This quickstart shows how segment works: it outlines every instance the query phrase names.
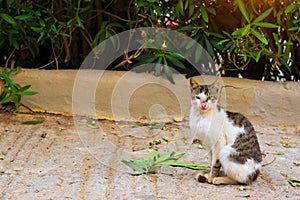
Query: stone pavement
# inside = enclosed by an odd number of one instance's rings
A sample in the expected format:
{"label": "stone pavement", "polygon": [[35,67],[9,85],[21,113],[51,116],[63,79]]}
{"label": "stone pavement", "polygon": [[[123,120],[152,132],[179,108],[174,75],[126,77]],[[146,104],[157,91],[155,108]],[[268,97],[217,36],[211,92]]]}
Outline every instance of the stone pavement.
{"label": "stone pavement", "polygon": [[[264,156],[264,166],[261,174],[256,182],[249,186],[216,186],[204,183],[195,182],[194,177],[198,172],[193,170],[166,166],[159,168],[157,174],[134,176],[130,175],[131,170],[120,161],[125,158],[141,158],[147,154],[149,148],[156,149],[161,153],[171,151],[185,154],[179,161],[196,162],[202,165],[208,165],[207,152],[192,141],[196,138],[189,133],[188,122],[165,124],[164,130],[152,128],[146,125],[142,126],[134,123],[115,122],[103,120],[97,121],[82,117],[76,118],[61,116],[37,114],[31,115],[20,115],[0,114],[0,200],[9,199],[125,199],[252,199],[300,199],[300,187],[293,187],[287,182],[288,178],[300,178],[300,130],[299,126],[255,126]],[[27,120],[43,120],[43,123],[35,125],[24,125],[20,123]]]}

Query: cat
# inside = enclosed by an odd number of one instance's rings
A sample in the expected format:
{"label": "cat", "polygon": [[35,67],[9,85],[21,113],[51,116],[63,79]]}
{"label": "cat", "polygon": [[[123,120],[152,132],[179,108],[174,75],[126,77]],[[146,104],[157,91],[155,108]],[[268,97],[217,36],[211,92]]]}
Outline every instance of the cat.
{"label": "cat", "polygon": [[[198,174],[195,179],[200,182],[207,182],[216,185],[225,184],[230,184],[234,185],[239,184],[246,184],[248,185],[255,181],[260,172],[262,159],[259,143],[254,129],[251,123],[246,117],[241,114],[228,111],[219,106],[218,102],[220,87],[215,83],[208,85],[200,85],[192,78],[190,79],[191,99],[191,105],[189,126],[192,134],[195,134],[199,139],[204,147],[209,150],[211,162],[210,172],[205,174]],[[221,166],[225,175],[226,176],[220,176],[220,172]]]}

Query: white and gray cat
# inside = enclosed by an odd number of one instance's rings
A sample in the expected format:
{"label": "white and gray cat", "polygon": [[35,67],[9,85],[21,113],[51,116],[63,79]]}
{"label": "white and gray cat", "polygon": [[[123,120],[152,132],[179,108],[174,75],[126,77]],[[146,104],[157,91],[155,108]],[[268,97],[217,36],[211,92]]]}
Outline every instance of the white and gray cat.
{"label": "white and gray cat", "polygon": [[[191,102],[190,119],[190,126],[191,132],[199,138],[205,148],[209,151],[211,160],[211,168],[210,173],[202,174],[198,174],[195,179],[200,182],[208,182],[216,185],[223,184],[251,184],[258,177],[261,167],[262,157],[256,133],[251,123],[246,117],[239,113],[229,112],[217,105],[219,95],[219,88],[216,84],[208,85],[199,85],[195,80],[191,78],[190,81],[191,94],[192,98]],[[220,177],[220,172],[221,166],[225,175]]]}

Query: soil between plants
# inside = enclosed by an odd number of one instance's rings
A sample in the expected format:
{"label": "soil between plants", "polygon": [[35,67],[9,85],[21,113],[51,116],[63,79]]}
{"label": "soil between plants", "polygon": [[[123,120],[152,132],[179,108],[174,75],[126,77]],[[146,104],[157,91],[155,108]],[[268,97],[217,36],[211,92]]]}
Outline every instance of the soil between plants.
{"label": "soil between plants", "polygon": [[[260,144],[264,157],[263,162],[265,166],[257,180],[251,186],[216,186],[205,183],[199,183],[194,180],[194,176],[200,171],[166,166],[157,169],[157,174],[134,176],[130,175],[131,169],[121,163],[121,159],[132,158],[139,159],[146,155],[149,149],[155,149],[162,153],[172,151],[185,154],[179,161],[198,163],[202,165],[208,165],[208,157],[205,149],[199,148],[199,144],[195,142],[197,138],[190,134],[187,121],[176,123],[165,124],[163,129],[145,124],[138,124],[131,122],[116,122],[104,120],[95,120],[83,117],[68,117],[59,115],[41,114],[22,114],[16,115],[0,112],[0,199],[152,199],[299,199],[300,187],[293,187],[286,181],[290,178],[300,179],[300,126],[280,125],[255,125]],[[44,122],[34,125],[26,125],[21,122],[36,120]]]}

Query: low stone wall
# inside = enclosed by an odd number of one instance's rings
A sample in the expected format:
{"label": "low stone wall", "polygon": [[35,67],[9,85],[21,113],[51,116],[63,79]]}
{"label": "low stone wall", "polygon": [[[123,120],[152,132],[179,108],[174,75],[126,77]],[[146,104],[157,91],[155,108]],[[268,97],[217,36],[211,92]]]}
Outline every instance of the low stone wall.
{"label": "low stone wall", "polygon": [[[24,96],[21,101],[25,106],[36,112],[45,112],[69,115],[85,115],[100,119],[135,121],[147,120],[145,121],[180,121],[188,118],[190,105],[190,94],[188,82],[183,75],[174,75],[175,84],[171,84],[165,77],[156,77],[150,74],[130,72],[107,71],[93,70],[50,70],[24,69],[12,78],[21,85],[29,84],[32,86],[30,90],[39,92],[39,95],[29,96]],[[220,104],[229,110],[242,113],[248,117],[253,123],[260,124],[300,124],[300,83],[290,82],[269,82],[232,78],[222,78],[221,80],[225,86],[222,91],[222,98]],[[211,83],[215,77],[201,76],[195,78],[201,83]]]}

